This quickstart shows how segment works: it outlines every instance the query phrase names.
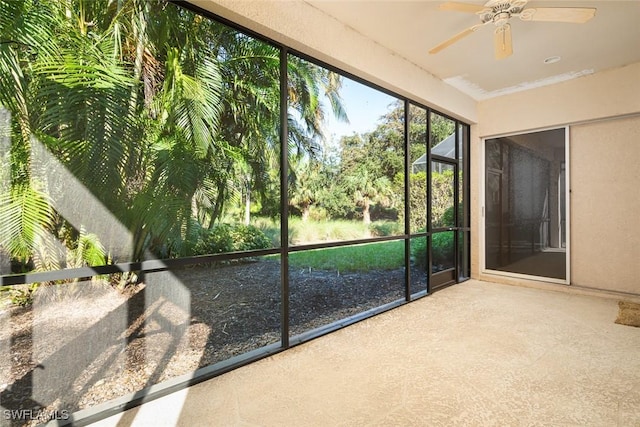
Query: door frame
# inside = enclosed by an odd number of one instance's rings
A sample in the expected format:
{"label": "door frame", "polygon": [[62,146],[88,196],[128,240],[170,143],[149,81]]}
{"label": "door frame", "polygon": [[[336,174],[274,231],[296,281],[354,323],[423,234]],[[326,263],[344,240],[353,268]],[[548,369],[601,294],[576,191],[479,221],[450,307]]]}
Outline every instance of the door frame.
{"label": "door frame", "polygon": [[[459,240],[459,233],[461,230],[458,217],[459,213],[459,206],[460,194],[459,196],[460,163],[458,159],[453,159],[440,156],[429,155],[428,186],[429,189],[427,202],[428,204],[428,223],[427,227],[428,231],[427,241],[428,249],[428,273],[429,292],[437,290],[459,282],[459,251],[462,249]],[[445,227],[433,228],[432,204],[432,181],[431,177],[434,163],[439,163],[453,167],[454,213],[454,224]],[[453,267],[433,273],[433,236],[441,233],[453,233]]]}
{"label": "door frame", "polygon": [[[480,206],[480,217],[479,246],[478,244],[480,267],[480,274],[485,275],[493,275],[519,279],[532,280],[558,284],[571,285],[571,191],[570,166],[571,162],[570,155],[570,128],[568,125],[529,130],[525,132],[513,132],[509,133],[485,136],[481,137],[480,152],[480,168],[478,176],[480,184],[479,198],[478,202]],[[565,264],[566,266],[565,279],[561,279],[517,273],[488,269],[486,265],[486,169],[486,141],[492,139],[526,134],[559,129],[564,129],[565,173],[565,199],[566,233]]]}

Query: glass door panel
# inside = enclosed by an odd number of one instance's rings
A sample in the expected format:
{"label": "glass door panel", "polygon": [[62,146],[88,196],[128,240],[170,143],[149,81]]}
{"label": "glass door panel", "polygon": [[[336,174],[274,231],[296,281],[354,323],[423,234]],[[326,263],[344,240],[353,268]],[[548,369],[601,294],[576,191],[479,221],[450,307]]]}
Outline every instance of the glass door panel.
{"label": "glass door panel", "polygon": [[429,239],[431,252],[431,276],[430,286],[431,290],[453,283],[456,279],[456,268],[457,264],[456,249],[456,233],[458,229],[456,221],[456,200],[459,176],[457,176],[458,164],[434,159],[431,163],[431,187],[430,197],[431,219],[431,235]]}
{"label": "glass door panel", "polygon": [[431,257],[431,269],[430,290],[432,291],[444,286],[449,285],[456,282],[456,232],[452,231],[445,231],[432,234],[430,239]]}
{"label": "glass door panel", "polygon": [[432,229],[438,229],[452,227],[456,226],[455,219],[455,173],[456,165],[437,161],[432,161],[431,182],[431,223]]}
{"label": "glass door panel", "polygon": [[566,214],[566,205],[564,165],[565,161],[565,129],[547,131],[487,140],[485,144],[485,265],[487,269],[519,274],[530,275],[562,280],[566,278],[566,245],[564,241]]}
{"label": "glass door panel", "polygon": [[428,165],[427,140],[427,112],[425,109],[411,105],[409,111],[409,123],[410,123],[408,135],[409,147],[409,202],[410,208],[410,233],[421,233],[426,232],[427,220],[427,169]]}

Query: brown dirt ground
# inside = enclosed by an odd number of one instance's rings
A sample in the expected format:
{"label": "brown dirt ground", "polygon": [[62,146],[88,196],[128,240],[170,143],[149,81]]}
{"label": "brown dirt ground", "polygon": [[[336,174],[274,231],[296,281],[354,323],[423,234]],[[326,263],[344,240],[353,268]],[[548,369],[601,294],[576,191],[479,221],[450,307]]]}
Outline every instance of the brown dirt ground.
{"label": "brown dirt ground", "polygon": [[[101,282],[85,282],[40,288],[31,307],[6,307],[0,311],[0,402],[3,409],[31,409],[40,420],[0,420],[3,425],[34,425],[46,420],[53,411],[75,411],[93,406],[195,370],[280,341],[280,263],[272,259],[223,265],[192,267],[173,272],[149,273],[144,278],[145,284],[125,295]],[[388,271],[373,270],[365,273],[346,273],[308,270],[290,271],[290,331],[293,336],[404,297],[404,269]],[[411,270],[414,277],[425,273]]]}

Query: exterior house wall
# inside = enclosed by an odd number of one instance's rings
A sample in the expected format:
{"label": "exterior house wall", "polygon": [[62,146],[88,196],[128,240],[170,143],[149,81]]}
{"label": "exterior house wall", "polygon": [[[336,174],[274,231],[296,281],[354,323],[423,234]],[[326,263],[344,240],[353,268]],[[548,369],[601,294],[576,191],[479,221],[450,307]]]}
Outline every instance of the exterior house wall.
{"label": "exterior house wall", "polygon": [[472,242],[472,277],[516,284],[526,284],[526,280],[507,278],[481,273],[481,253],[483,246],[479,234],[482,224],[481,216],[483,203],[480,193],[484,177],[481,140],[486,137],[570,125],[570,151],[569,168],[571,184],[570,205],[571,284],[575,286],[636,294],[640,294],[640,282],[636,268],[640,259],[640,229],[637,225],[637,216],[640,211],[640,173],[637,169],[640,147],[640,63],[624,67],[595,74],[559,84],[491,99],[479,103],[479,124],[472,129],[472,226],[474,230]]}

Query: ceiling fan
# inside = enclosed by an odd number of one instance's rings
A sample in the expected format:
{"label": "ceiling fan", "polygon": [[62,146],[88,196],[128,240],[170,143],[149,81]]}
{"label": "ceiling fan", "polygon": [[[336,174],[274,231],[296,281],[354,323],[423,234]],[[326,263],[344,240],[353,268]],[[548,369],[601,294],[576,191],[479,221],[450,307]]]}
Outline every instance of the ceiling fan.
{"label": "ceiling fan", "polygon": [[478,14],[481,23],[468,28],[436,46],[429,51],[430,54],[435,54],[448,47],[477,30],[484,25],[495,24],[494,46],[496,59],[503,59],[513,54],[511,27],[508,21],[513,17],[518,17],[524,21],[536,21],[578,23],[585,23],[595,16],[596,8],[566,8],[562,7],[552,8],[534,8],[524,9],[528,0],[489,0],[484,6],[480,5],[456,2],[447,2],[440,5],[439,9],[445,11],[452,11]]}

